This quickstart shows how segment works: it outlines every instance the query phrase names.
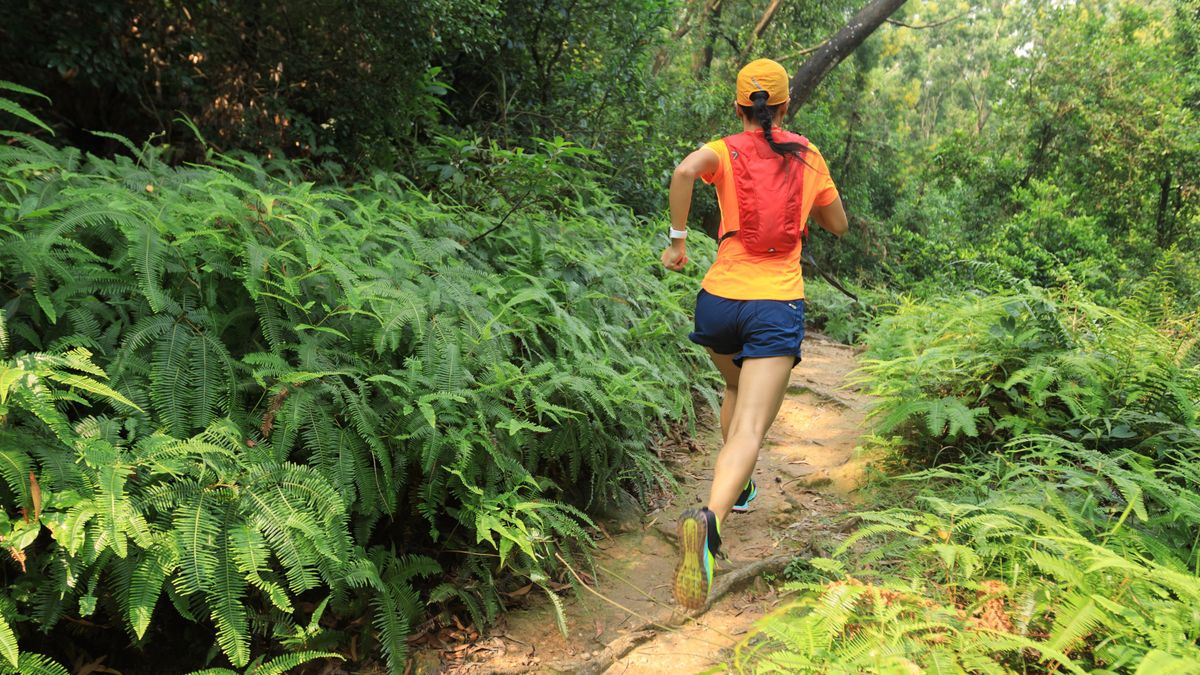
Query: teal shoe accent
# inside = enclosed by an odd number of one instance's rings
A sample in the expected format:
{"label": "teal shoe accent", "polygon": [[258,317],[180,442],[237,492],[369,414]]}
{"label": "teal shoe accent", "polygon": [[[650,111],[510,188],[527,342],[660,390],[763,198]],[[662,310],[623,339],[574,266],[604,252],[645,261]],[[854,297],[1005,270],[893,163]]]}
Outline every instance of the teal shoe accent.
{"label": "teal shoe accent", "polygon": [[749,511],[749,503],[755,499],[757,495],[757,489],[755,481],[751,478],[747,483],[746,486],[730,510],[734,512],[743,513]]}

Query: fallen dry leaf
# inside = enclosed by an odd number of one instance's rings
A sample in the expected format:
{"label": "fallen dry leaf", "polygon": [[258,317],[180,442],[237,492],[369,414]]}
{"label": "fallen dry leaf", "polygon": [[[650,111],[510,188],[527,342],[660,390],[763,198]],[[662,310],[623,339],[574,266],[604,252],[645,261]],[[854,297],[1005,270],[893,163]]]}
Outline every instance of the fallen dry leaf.
{"label": "fallen dry leaf", "polygon": [[42,503],[42,496],[40,486],[32,470],[29,474],[30,484],[30,494],[34,512],[34,521],[40,520],[40,516]]}
{"label": "fallen dry leaf", "polygon": [[520,588],[510,592],[502,592],[503,595],[512,598],[518,598],[527,595],[533,587],[532,582]]}

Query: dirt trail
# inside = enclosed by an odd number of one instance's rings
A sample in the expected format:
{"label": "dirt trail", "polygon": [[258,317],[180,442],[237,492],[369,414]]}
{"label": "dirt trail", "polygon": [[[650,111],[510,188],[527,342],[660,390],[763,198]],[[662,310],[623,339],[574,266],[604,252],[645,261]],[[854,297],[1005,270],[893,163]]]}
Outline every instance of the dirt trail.
{"label": "dirt trail", "polygon": [[[470,673],[598,671],[608,673],[699,673],[723,661],[723,651],[740,640],[756,620],[779,604],[777,593],[761,579],[718,600],[706,613],[675,628],[632,633],[648,621],[670,626],[679,624],[682,616],[671,599],[670,583],[677,558],[674,545],[674,520],[685,506],[702,503],[708,492],[713,462],[721,442],[718,428],[694,440],[699,451],[680,454],[673,466],[684,489],[681,496],[638,518],[627,518],[624,523],[605,523],[611,536],[600,542],[595,558],[597,578],[590,585],[610,601],[589,593],[563,598],[570,638],[559,633],[552,608],[544,596],[531,598],[527,608],[508,611],[499,627],[437,666],[424,658],[418,672]],[[833,516],[846,509],[866,461],[856,456],[867,402],[861,394],[841,387],[855,365],[853,349],[811,333],[804,342],[804,362],[793,371],[787,399],[767,438],[754,473],[760,492],[749,513],[731,515],[723,525],[725,560],[718,562],[717,579],[757,560],[783,553],[808,551],[809,543],[832,534]],[[603,668],[612,653],[624,654],[610,666]]]}

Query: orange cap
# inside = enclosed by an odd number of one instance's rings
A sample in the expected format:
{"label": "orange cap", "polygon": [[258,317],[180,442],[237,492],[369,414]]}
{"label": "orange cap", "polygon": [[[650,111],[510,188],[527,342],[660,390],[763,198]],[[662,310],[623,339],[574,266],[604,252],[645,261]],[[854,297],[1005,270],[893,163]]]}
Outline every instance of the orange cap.
{"label": "orange cap", "polygon": [[756,91],[766,91],[768,95],[767,105],[775,105],[783,103],[789,100],[789,79],[786,71],[782,65],[770,59],[763,58],[750,62],[739,71],[737,78],[737,104],[744,106],[752,106],[750,95]]}

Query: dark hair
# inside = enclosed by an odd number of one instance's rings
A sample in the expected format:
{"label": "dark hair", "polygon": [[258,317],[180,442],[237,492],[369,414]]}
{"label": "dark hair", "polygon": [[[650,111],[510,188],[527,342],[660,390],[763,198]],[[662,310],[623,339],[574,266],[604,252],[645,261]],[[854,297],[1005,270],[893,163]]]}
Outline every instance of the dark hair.
{"label": "dark hair", "polygon": [[746,117],[757,120],[763,129],[764,137],[771,149],[782,156],[794,156],[802,161],[801,152],[808,148],[801,142],[776,142],[773,137],[772,128],[775,114],[781,104],[771,106],[767,105],[768,93],[760,90],[750,94],[751,106],[739,106]]}

